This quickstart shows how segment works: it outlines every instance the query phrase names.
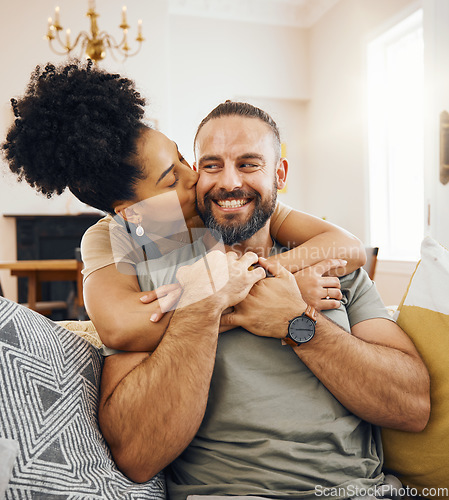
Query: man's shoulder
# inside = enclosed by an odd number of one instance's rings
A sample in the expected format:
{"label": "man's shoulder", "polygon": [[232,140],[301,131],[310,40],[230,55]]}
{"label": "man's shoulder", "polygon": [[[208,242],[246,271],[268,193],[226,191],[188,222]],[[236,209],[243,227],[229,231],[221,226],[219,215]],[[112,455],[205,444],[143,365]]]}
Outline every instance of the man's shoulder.
{"label": "man's shoulder", "polygon": [[373,285],[373,283],[368,274],[363,268],[359,268],[351,273],[343,276],[339,278],[340,280],[341,287],[350,288],[363,286],[369,288]]}
{"label": "man's shoulder", "polygon": [[378,294],[373,281],[369,277],[367,273],[362,267],[353,272],[340,278],[341,291],[347,302],[349,304],[355,301],[360,297],[368,293],[377,296]]}
{"label": "man's shoulder", "polygon": [[391,319],[385,307],[374,283],[369,277],[367,273],[362,267],[352,273],[340,278],[341,289],[343,296],[342,303],[345,307],[349,317],[351,326],[364,320],[378,318]]}

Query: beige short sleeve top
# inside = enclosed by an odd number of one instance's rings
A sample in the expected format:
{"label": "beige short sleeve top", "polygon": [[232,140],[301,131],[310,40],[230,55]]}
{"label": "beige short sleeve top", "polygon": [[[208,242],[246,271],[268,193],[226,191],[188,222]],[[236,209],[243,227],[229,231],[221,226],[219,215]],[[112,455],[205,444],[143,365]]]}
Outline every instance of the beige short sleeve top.
{"label": "beige short sleeve top", "polygon": [[276,206],[275,210],[271,218],[270,225],[270,232],[272,237],[277,240],[279,230],[281,226],[289,214],[292,210],[292,208],[284,204],[278,200]]}
{"label": "beige short sleeve top", "polygon": [[[144,259],[140,247],[134,244],[123,226],[117,223],[111,215],[107,215],[92,226],[85,233],[81,242],[81,253],[84,264],[83,275],[84,280],[91,274],[96,271],[112,264],[118,265],[119,263],[128,264],[135,266]],[[277,238],[280,227],[292,209],[286,205],[278,201],[274,212],[271,218],[271,224],[270,231],[273,238]]]}

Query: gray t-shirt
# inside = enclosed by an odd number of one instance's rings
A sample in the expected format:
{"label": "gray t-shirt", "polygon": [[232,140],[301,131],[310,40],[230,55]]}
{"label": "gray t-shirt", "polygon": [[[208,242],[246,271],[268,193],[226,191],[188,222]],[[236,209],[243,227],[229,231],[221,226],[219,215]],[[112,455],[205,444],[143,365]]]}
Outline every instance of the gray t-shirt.
{"label": "gray t-shirt", "polygon": [[[168,493],[171,500],[185,499],[189,494],[204,495],[255,495],[271,498],[316,498],[315,487],[349,487],[368,488],[382,483],[382,448],[378,429],[357,417],[340,404],[336,399],[301,361],[290,347],[281,345],[280,339],[258,337],[240,327],[220,335],[205,417],[197,434],[187,449],[170,466],[167,476]],[[359,270],[341,279],[342,304],[339,309],[324,312],[327,316],[347,331],[358,322],[374,318],[390,319],[372,282],[363,270]],[[343,498],[350,495],[341,494],[332,498]]]}
{"label": "gray t-shirt", "polygon": [[[176,282],[176,274],[178,269],[182,266],[191,265],[201,258],[205,257],[208,252],[202,238],[197,239],[191,244],[185,244],[180,248],[156,259],[148,260],[141,262],[136,265],[136,272],[140,287],[142,291],[146,291],[153,290],[161,286]],[[220,245],[220,248],[224,249],[223,245]]]}

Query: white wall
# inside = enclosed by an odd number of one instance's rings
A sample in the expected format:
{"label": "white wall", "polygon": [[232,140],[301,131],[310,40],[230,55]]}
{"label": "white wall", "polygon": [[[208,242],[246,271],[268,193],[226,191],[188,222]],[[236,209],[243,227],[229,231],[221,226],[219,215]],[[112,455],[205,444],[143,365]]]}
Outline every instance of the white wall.
{"label": "white wall", "polygon": [[399,305],[409,283],[411,277],[416,267],[416,262],[381,261],[377,264],[375,280],[378,292],[379,292],[385,304],[389,306]]}
{"label": "white wall", "polygon": [[430,225],[427,229],[427,233],[449,249],[449,226],[448,222],[449,208],[449,184],[443,185],[439,180],[439,166],[440,158],[439,154],[440,142],[439,119],[441,111],[449,111],[449,68],[448,64],[449,56],[449,3],[445,0],[424,0],[424,19],[426,74],[427,100],[425,109],[426,113],[425,146],[426,178],[426,193],[430,208]]}
{"label": "white wall", "polygon": [[300,100],[308,97],[307,62],[305,31],[298,28],[255,24],[249,23],[174,15],[170,19],[170,121],[169,132],[177,142],[187,159],[192,160],[192,145],[194,134],[199,123],[215,106],[227,99],[234,99],[238,97]]}
{"label": "white wall", "polygon": [[[367,165],[366,154],[365,57],[366,44],[392,21],[416,6],[416,0],[341,0],[309,30],[308,46],[310,99],[306,113],[307,135],[305,158],[307,166],[303,180],[305,187],[304,209],[344,227],[367,243],[368,237]],[[415,264],[382,262],[382,249],[380,249],[376,281],[384,302],[388,304],[399,304]]]}

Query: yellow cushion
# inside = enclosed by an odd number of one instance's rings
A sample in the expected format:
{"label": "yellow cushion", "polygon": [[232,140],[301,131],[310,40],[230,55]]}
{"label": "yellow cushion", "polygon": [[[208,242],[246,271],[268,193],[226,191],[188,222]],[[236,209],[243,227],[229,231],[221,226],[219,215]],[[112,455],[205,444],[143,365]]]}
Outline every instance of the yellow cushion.
{"label": "yellow cushion", "polygon": [[[425,238],[421,248],[421,259],[412,277],[407,291],[399,307],[398,324],[411,338],[429,370],[431,381],[431,414],[429,423],[423,431],[417,434],[388,429],[383,429],[382,434],[385,456],[385,466],[396,472],[405,485],[417,489],[419,494],[426,497],[435,496],[426,488],[449,488],[449,285],[449,252],[430,238]],[[439,493],[438,498],[449,498],[449,489],[443,494]]]}

